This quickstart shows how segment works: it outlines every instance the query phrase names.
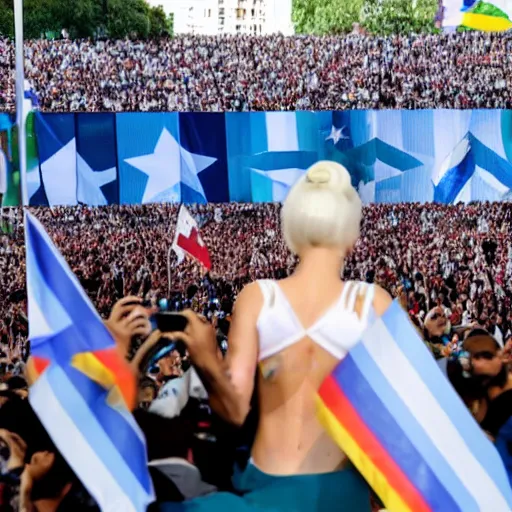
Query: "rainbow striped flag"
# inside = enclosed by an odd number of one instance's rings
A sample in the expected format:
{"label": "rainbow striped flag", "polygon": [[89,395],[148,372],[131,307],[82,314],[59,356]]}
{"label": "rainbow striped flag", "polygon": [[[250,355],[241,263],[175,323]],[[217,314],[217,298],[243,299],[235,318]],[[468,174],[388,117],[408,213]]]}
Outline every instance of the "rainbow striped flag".
{"label": "rainbow striped flag", "polygon": [[481,430],[440,370],[407,315],[395,301],[388,311],[367,329],[360,342],[342,361],[320,388],[318,400],[319,416],[327,430],[376,492],[390,512],[507,512],[512,510],[512,491],[502,462],[497,451]]}

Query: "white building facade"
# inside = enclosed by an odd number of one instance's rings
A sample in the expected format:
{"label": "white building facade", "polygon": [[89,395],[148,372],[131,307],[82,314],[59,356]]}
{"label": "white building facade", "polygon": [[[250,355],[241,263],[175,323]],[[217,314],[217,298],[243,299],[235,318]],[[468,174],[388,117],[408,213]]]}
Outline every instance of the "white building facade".
{"label": "white building facade", "polygon": [[292,35],[294,31],[292,21],[292,0],[149,0],[154,5],[162,5],[166,11],[174,13],[174,30],[177,35],[186,33],[212,35],[235,34],[264,35],[278,33],[285,35]]}

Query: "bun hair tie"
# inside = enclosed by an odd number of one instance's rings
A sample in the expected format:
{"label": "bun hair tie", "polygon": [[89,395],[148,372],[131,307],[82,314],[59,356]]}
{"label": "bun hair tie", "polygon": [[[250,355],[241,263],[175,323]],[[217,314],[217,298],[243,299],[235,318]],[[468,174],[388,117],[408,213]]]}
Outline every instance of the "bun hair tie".
{"label": "bun hair tie", "polygon": [[314,166],[307,172],[306,177],[307,182],[315,184],[325,184],[331,182],[331,174],[330,170],[323,166]]}

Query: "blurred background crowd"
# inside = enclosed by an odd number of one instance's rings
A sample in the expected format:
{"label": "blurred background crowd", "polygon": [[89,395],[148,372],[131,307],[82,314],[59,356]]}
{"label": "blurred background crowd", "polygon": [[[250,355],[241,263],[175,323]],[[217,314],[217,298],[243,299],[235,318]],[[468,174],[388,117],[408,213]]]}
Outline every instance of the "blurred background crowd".
{"label": "blurred background crowd", "polygon": [[[26,77],[37,95],[41,109],[48,112],[149,111],[234,111],[452,108],[456,109],[511,108],[512,40],[509,34],[463,32],[448,34],[406,35],[379,37],[353,34],[348,36],[304,36],[284,37],[280,35],[260,36],[183,36],[150,40],[32,40],[25,44]],[[13,42],[0,38],[0,109],[13,112],[15,103]]]}

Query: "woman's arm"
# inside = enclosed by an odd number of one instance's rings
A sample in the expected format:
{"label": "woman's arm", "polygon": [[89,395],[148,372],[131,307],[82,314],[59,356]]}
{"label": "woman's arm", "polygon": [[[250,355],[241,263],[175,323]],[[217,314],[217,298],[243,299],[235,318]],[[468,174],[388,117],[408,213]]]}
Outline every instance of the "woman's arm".
{"label": "woman's arm", "polygon": [[250,409],[250,403],[254,387],[254,378],[257,364],[258,348],[258,337],[256,325],[258,315],[262,305],[263,299],[258,287],[253,284],[245,288],[238,297],[231,323],[228,341],[228,350],[226,360],[222,360],[217,345],[215,332],[210,324],[190,311],[184,312],[189,320],[189,325],[185,333],[172,333],[172,336],[181,339],[187,346],[192,361],[208,392],[212,409],[227,421],[240,427],[244,422]]}

